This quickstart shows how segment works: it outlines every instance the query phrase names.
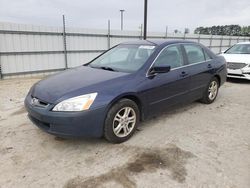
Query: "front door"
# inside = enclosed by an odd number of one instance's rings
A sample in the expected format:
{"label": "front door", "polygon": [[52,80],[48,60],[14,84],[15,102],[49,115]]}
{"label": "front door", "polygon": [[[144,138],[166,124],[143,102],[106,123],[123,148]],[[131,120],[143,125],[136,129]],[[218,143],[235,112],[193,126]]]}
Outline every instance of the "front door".
{"label": "front door", "polygon": [[170,72],[158,74],[153,77],[145,77],[145,79],[141,86],[145,90],[141,94],[146,104],[145,109],[145,116],[152,115],[167,109],[176,104],[184,102],[186,100],[185,97],[188,93],[190,80],[189,74],[187,71],[187,67],[183,66],[185,65],[181,47],[180,45],[170,45],[161,51],[159,55],[154,62],[152,66],[164,66],[169,65],[171,68]]}

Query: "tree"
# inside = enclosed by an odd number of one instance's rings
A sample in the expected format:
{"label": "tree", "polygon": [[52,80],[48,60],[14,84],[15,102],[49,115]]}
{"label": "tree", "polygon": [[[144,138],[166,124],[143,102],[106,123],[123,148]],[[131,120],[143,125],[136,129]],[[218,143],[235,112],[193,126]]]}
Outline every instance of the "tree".
{"label": "tree", "polygon": [[221,35],[236,36],[250,36],[250,26],[246,26],[242,27],[238,25],[223,25],[225,26],[221,26],[203,27],[199,27],[194,30],[194,33],[197,34],[217,35]]}
{"label": "tree", "polygon": [[176,28],[174,31],[175,35],[176,34],[179,32]]}
{"label": "tree", "polygon": [[241,35],[244,36],[250,36],[250,26],[245,26],[243,27],[242,27],[241,31]]}

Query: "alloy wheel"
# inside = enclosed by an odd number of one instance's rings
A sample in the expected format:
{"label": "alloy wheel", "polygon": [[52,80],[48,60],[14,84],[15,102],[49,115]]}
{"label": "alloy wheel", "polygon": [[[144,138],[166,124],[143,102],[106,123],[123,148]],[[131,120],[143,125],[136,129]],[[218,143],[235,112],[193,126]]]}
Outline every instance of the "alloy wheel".
{"label": "alloy wheel", "polygon": [[216,81],[212,81],[209,86],[208,91],[208,96],[210,100],[214,100],[217,94],[218,90],[218,83]]}
{"label": "alloy wheel", "polygon": [[117,112],[114,118],[113,123],[113,131],[116,136],[121,138],[124,137],[128,136],[132,131],[133,130],[136,123],[136,114],[134,109],[130,107],[125,107],[123,108]]}

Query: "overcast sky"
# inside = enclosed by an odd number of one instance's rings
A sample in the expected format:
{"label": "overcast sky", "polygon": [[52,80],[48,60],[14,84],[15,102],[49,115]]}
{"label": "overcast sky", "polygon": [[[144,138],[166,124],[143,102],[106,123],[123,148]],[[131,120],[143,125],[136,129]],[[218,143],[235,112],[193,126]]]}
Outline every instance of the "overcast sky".
{"label": "overcast sky", "polygon": [[[28,23],[39,25],[60,26],[62,22],[62,14],[66,14],[66,22],[67,26],[90,28],[107,28],[107,20],[110,19],[112,29],[120,29],[120,9],[125,9],[124,18],[124,30],[139,30],[139,26],[143,23],[143,6],[144,0],[39,0],[0,0],[0,21],[3,22]],[[199,26],[206,26],[232,24],[246,25],[250,25],[250,0],[148,0],[148,30],[153,31],[164,31],[167,24],[170,32],[176,29],[184,30],[185,27],[190,28],[192,30]]]}

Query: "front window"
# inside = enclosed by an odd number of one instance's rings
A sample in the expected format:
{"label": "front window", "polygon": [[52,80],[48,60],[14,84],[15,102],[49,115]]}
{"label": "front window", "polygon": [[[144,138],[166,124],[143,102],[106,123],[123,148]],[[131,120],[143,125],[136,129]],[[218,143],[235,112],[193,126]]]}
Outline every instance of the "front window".
{"label": "front window", "polygon": [[250,44],[237,44],[233,46],[224,53],[228,54],[250,54]]}
{"label": "front window", "polygon": [[205,57],[203,51],[201,47],[197,45],[187,44],[186,45],[185,43],[184,48],[186,52],[189,64],[193,64],[203,62],[205,61]]}
{"label": "front window", "polygon": [[91,62],[89,66],[93,68],[99,68],[112,71],[127,72],[131,73],[136,71],[142,67],[148,59],[150,55],[154,52],[155,48],[155,46],[151,45],[138,45],[122,44],[117,46],[110,50]]}
{"label": "front window", "polygon": [[183,59],[181,50],[179,45],[175,45],[168,47],[163,50],[160,54],[159,56],[156,60],[154,64],[154,65],[159,66],[165,66],[167,65],[171,67],[171,69],[172,69],[183,66]]}

